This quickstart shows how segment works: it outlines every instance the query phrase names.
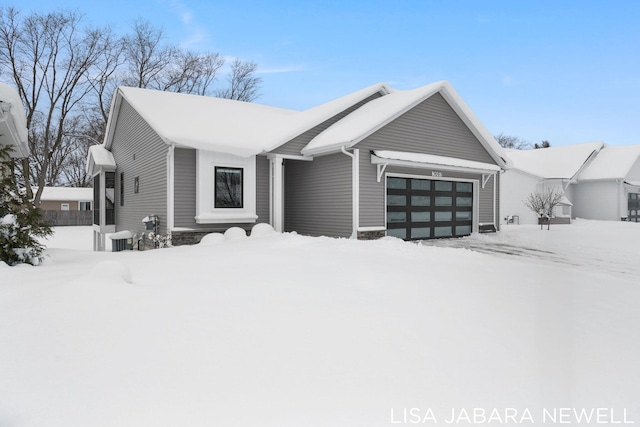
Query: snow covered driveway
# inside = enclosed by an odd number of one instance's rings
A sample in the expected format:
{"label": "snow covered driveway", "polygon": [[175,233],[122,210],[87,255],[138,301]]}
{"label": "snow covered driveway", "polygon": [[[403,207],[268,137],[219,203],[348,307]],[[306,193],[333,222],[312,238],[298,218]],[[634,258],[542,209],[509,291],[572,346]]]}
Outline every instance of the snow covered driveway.
{"label": "snow covered driveway", "polygon": [[585,269],[629,276],[640,278],[640,247],[634,237],[640,235],[640,223],[606,223],[578,219],[569,225],[552,225],[550,230],[533,225],[505,225],[500,233],[476,234],[464,238],[424,241],[420,243],[429,246],[466,249],[498,256],[515,256],[533,262],[547,262],[570,266],[584,267]]}

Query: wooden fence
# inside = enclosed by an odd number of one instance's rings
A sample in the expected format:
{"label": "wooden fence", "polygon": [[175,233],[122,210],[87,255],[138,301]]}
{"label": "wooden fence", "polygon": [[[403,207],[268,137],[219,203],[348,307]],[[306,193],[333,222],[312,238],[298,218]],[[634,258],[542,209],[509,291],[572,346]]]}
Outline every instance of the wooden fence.
{"label": "wooden fence", "polygon": [[93,211],[74,211],[42,210],[41,212],[45,221],[46,221],[53,226],[88,226],[92,225],[93,219]]}

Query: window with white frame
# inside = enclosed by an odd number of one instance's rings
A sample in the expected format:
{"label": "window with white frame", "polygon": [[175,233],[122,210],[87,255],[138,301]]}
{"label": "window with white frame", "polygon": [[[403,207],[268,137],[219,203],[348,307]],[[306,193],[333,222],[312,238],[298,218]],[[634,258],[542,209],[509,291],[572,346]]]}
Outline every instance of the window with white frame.
{"label": "window with white frame", "polygon": [[242,157],[229,154],[202,150],[198,150],[197,157],[197,174],[196,223],[250,223],[256,221],[256,156]]}
{"label": "window with white frame", "polygon": [[222,167],[216,166],[215,169],[215,200],[214,204],[215,208],[243,208],[243,168]]}

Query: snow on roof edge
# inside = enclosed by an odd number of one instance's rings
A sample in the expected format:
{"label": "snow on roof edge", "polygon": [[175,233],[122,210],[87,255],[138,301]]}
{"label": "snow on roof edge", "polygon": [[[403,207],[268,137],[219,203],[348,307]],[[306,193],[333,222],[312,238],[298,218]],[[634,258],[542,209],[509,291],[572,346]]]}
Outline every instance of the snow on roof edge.
{"label": "snow on roof edge", "polygon": [[[93,198],[93,189],[88,187],[63,187],[45,186],[42,191],[41,200],[44,201],[91,201]],[[37,186],[34,190],[36,191]]]}
{"label": "snow on roof edge", "polygon": [[[443,81],[444,90],[443,96],[456,111],[456,106],[461,110],[462,114],[457,111],[458,115],[472,131],[475,134],[474,129],[481,135],[476,136],[492,158],[504,169],[508,169],[512,167],[511,162],[503,148],[501,147],[489,131],[448,81]],[[451,100],[447,99],[447,96],[452,96]],[[454,101],[454,105],[451,105],[451,101]],[[471,122],[467,123],[465,119]]]}
{"label": "snow on roof edge", "polygon": [[602,141],[592,142],[539,149],[522,150],[516,149],[504,149],[511,158],[513,163],[512,169],[542,179],[565,179],[572,180],[576,178],[591,162],[597,154],[605,145]]}
{"label": "snow on roof edge", "polygon": [[[329,110],[321,114],[319,114],[293,130],[285,137],[275,145],[265,150],[266,153],[274,150],[305,132],[324,122],[337,114],[338,114],[378,92],[383,92],[387,95],[394,92],[394,89],[389,86],[386,82],[379,82],[374,84],[310,108],[301,112],[301,116],[310,115],[322,108]],[[339,105],[331,109],[326,106],[332,106],[335,104]]]}
{"label": "snow on roof edge", "polygon": [[398,160],[405,161],[446,166],[451,166],[468,169],[487,170],[497,172],[501,170],[500,166],[488,163],[473,161],[452,157],[420,153],[405,152],[389,150],[373,150],[373,154],[378,157],[384,159]]}
{"label": "snow on roof edge", "polygon": [[[351,136],[328,143],[322,143],[322,139],[327,137],[341,127],[345,128],[345,121],[340,121],[325,130],[308,143],[301,151],[304,155],[328,154],[337,151],[343,146],[350,148],[419,104],[437,93],[441,94],[446,101],[460,118],[476,137],[494,161],[504,169],[510,169],[511,163],[507,155],[495,139],[447,80],[441,80],[430,84],[407,91],[392,89],[392,94],[407,98],[407,103],[398,102],[398,108],[392,110],[390,114],[378,113],[384,117],[359,133],[346,131]],[[364,115],[366,110],[361,110],[359,114]],[[370,104],[374,103],[380,100],[373,100]]]}
{"label": "snow on roof edge", "polygon": [[584,168],[578,176],[578,181],[597,181],[617,179],[625,180],[633,168],[640,160],[640,144],[617,146],[605,145],[598,153],[598,154],[588,166]]}
{"label": "snow on roof edge", "polygon": [[115,170],[116,166],[115,160],[111,151],[107,150],[104,143],[99,145],[94,145],[89,148],[85,170],[91,175],[94,175],[102,169]]}
{"label": "snow on roof edge", "polygon": [[12,87],[4,83],[0,82],[0,117],[6,124],[11,134],[11,145],[14,153],[22,157],[29,157],[30,151],[28,141],[28,135],[27,122],[23,103],[17,91]]}
{"label": "snow on roof edge", "polygon": [[[439,81],[418,88],[406,91],[391,88],[390,94],[410,94],[421,89],[426,90],[429,88],[425,93],[409,102],[399,109],[385,118],[377,121],[369,128],[355,137],[337,141],[333,143],[318,146],[323,136],[325,137],[332,132],[332,127],[335,132],[336,125],[340,126],[340,121],[326,129],[309,142],[300,152],[304,155],[308,155],[327,154],[339,150],[342,146],[350,148],[413,108],[421,102],[438,92],[443,81]],[[371,101],[372,103],[383,98]],[[314,148],[314,141],[316,141],[316,145]]]}

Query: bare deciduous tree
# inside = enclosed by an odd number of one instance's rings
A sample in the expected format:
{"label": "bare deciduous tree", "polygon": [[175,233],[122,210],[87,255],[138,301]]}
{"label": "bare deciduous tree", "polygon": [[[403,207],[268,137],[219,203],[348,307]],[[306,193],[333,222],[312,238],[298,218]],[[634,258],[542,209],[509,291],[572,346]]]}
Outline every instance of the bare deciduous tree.
{"label": "bare deciduous tree", "polygon": [[535,143],[533,148],[536,149],[548,148],[552,146],[548,140],[544,140],[540,142],[542,143]]}
{"label": "bare deciduous tree", "polygon": [[531,144],[527,141],[515,136],[503,135],[505,134],[501,133],[495,137],[496,140],[502,148],[515,149],[523,150],[532,148]]}
{"label": "bare deciduous tree", "polygon": [[164,38],[164,33],[162,29],[154,27],[147,21],[137,20],[132,27],[133,34],[125,36],[125,57],[128,70],[127,76],[124,80],[124,84],[128,86],[143,88],[157,88],[155,84],[158,80],[161,74],[171,62],[172,58],[175,53],[175,48],[171,46],[165,46],[161,43]]}
{"label": "bare deciduous tree", "polygon": [[548,229],[549,231],[554,208],[560,204],[564,196],[562,192],[552,188],[548,188],[547,190],[540,192],[541,191],[536,191],[530,194],[525,202],[526,207],[537,214],[539,219],[540,225],[542,231],[544,221],[547,221]]}
{"label": "bare deciduous tree", "polygon": [[225,89],[217,91],[216,95],[219,97],[229,99],[250,102],[257,98],[262,79],[254,75],[257,65],[255,62],[244,62],[236,58],[231,65],[231,71],[228,78],[229,86]]}
{"label": "bare deciduous tree", "polygon": [[89,147],[92,145],[101,143],[93,135],[93,129],[84,127],[86,122],[82,122],[76,127],[70,129],[69,133],[65,134],[65,138],[69,138],[68,146],[72,147],[72,150],[65,158],[62,169],[62,175],[65,181],[65,184],[74,187],[90,187],[92,183],[92,177],[86,172],[86,160],[88,155]]}
{"label": "bare deciduous tree", "polygon": [[[34,199],[38,205],[44,185],[88,185],[88,180],[80,166],[91,140],[103,141],[112,97],[119,84],[137,87],[202,95],[216,94],[226,98],[252,102],[258,95],[261,79],[254,76],[257,65],[252,62],[233,61],[228,81],[229,88],[214,92],[212,87],[225,60],[218,54],[199,54],[164,43],[164,32],[143,19],[136,21],[129,35],[117,36],[108,28],[82,28],[79,12],[62,10],[46,13],[33,13],[23,16],[16,8],[0,8],[0,76],[10,79],[16,87],[25,106],[30,148],[33,155],[23,161],[21,170],[29,197],[33,196],[31,185],[39,187]],[[69,137],[70,133],[86,137]]]}
{"label": "bare deciduous tree", "polygon": [[[27,126],[30,130],[29,144],[35,158],[30,167],[28,158],[24,160],[22,168],[28,195],[32,195],[31,182],[38,186],[34,199],[37,206],[45,184],[57,183],[61,172],[59,166],[69,151],[65,144],[65,126],[91,89],[88,83],[89,71],[96,63],[105,48],[104,30],[94,28],[80,28],[81,17],[77,12],[61,11],[46,13],[33,13],[22,18],[15,8],[0,9],[0,69],[10,75],[26,107]],[[37,174],[31,179],[30,171]]]}
{"label": "bare deciduous tree", "polygon": [[103,136],[109,112],[111,100],[119,82],[119,73],[124,62],[125,42],[124,38],[115,36],[110,30],[105,32],[105,47],[91,71],[92,75],[90,82],[95,99],[90,103],[85,111],[86,124],[89,125],[90,131],[89,136],[101,140]]}

